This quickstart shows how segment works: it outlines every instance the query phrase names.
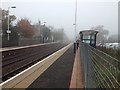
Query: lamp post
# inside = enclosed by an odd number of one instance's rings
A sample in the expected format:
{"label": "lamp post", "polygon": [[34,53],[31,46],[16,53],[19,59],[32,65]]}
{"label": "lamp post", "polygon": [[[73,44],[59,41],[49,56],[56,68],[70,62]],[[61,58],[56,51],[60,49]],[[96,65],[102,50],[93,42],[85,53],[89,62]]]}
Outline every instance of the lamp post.
{"label": "lamp post", "polygon": [[77,0],[75,0],[75,23],[73,24],[74,26],[74,34],[75,32],[74,39],[75,39],[74,46],[74,53],[75,53],[77,48],[76,43],[77,39],[76,34],[76,30],[77,22],[76,24],[77,20]]}
{"label": "lamp post", "polygon": [[9,23],[10,25],[9,20],[9,9],[12,8],[17,8],[14,6],[10,7],[8,7],[8,31],[7,29],[8,38],[7,38],[9,41],[9,35],[11,32],[9,29]]}
{"label": "lamp post", "polygon": [[75,37],[75,42],[77,38],[76,36],[76,32],[77,22],[76,24],[77,20],[77,0],[75,0],[75,23],[72,25],[74,25]]}
{"label": "lamp post", "polygon": [[74,25],[74,39],[76,42],[76,24],[72,24]]}

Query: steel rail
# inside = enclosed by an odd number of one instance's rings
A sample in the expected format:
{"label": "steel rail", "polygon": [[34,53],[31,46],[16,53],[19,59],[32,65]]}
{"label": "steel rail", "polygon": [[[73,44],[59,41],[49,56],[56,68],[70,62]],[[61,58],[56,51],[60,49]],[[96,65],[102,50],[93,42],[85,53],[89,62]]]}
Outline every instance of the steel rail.
{"label": "steel rail", "polygon": [[[57,45],[54,47],[52,44],[53,47],[51,48],[50,46],[49,49],[48,48],[45,48],[45,50],[42,50],[41,52],[36,53],[36,55],[34,54],[32,56],[31,55],[29,55],[29,58],[26,58],[26,61],[25,58],[22,60],[23,61],[27,62],[27,63],[24,64],[24,62],[23,62],[23,65],[19,67],[14,67],[14,68],[17,68],[11,71],[8,71],[9,73],[4,74],[2,77],[4,81],[8,79],[11,77],[11,74],[12,74],[12,76],[16,75],[17,73],[16,72],[20,72],[25,69],[32,65],[35,63],[41,60],[39,60],[44,58],[51,54],[57,50],[61,48],[65,45],[62,46],[60,47],[59,45]],[[15,64],[18,64],[14,62]],[[13,63],[11,63],[11,66]],[[42,57],[41,55],[43,55]],[[18,61],[18,63],[20,62]],[[27,61],[29,61],[28,63]],[[4,68],[3,69],[4,70]],[[23,69],[23,68],[25,68]],[[28,56],[27,56],[28,57]],[[20,60],[21,61],[21,60]],[[14,66],[14,65],[13,65]],[[10,66],[9,66],[10,67]],[[4,79],[5,78],[5,79]]]}
{"label": "steel rail", "polygon": [[[45,58],[41,61],[38,62],[27,69],[26,69],[13,77],[4,82],[0,84],[0,88],[27,88],[35,79],[35,78],[39,77],[40,74],[41,75],[49,66],[50,68],[50,65],[56,61],[63,53],[64,55],[64,51],[65,52],[70,48],[72,44],[70,44],[66,46],[56,52]],[[25,83],[23,83],[27,81],[25,80],[29,80],[29,82]],[[35,76],[34,77],[34,78],[31,77]],[[35,75],[36,73],[37,75]]]}

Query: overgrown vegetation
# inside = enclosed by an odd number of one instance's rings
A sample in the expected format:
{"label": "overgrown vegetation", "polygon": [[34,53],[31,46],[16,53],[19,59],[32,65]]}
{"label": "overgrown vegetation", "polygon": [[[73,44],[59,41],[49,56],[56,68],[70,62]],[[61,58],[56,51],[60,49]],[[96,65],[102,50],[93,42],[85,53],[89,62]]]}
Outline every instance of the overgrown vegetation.
{"label": "overgrown vegetation", "polygon": [[[103,47],[98,47],[96,48],[102,51],[115,58],[120,61],[120,49],[116,49]],[[117,74],[118,78],[119,79],[117,79],[120,84],[120,73]],[[120,67],[118,63],[118,68],[120,71]],[[114,72],[113,70],[112,72]]]}
{"label": "overgrown vegetation", "polygon": [[104,52],[117,59],[120,60],[120,49],[116,49],[103,47],[98,47],[96,48]]}

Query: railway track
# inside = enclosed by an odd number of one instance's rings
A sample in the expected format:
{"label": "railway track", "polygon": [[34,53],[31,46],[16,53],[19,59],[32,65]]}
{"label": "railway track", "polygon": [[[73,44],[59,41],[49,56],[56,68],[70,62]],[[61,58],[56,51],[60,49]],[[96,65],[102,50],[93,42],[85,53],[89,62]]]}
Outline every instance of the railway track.
{"label": "railway track", "polygon": [[24,70],[36,63],[49,55],[60,49],[65,46],[65,44],[57,43],[51,43],[53,44],[49,44],[37,46],[24,48],[17,49],[4,51],[2,53],[2,77],[0,77],[1,78],[3,82],[19,73]]}

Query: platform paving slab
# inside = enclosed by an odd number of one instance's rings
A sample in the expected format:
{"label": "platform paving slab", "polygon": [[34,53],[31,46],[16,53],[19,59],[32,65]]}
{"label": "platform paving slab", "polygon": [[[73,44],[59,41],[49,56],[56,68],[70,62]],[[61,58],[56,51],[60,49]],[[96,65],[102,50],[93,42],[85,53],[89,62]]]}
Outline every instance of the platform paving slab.
{"label": "platform paving slab", "polygon": [[72,47],[67,50],[60,58],[49,67],[46,71],[31,84],[28,88],[28,89],[33,88],[68,88],[70,87],[70,83],[71,79],[72,71],[74,61],[74,57],[75,57],[74,53],[73,44]]}

